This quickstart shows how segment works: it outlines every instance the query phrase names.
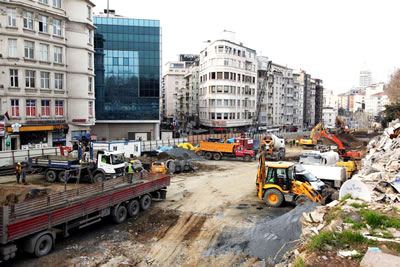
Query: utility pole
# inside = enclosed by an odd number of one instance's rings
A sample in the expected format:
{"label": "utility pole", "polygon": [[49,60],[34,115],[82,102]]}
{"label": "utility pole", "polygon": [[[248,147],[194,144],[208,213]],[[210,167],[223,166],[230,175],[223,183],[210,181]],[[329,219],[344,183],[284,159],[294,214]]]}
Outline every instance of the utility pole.
{"label": "utility pole", "polygon": [[107,0],[107,17],[109,17],[109,0]]}

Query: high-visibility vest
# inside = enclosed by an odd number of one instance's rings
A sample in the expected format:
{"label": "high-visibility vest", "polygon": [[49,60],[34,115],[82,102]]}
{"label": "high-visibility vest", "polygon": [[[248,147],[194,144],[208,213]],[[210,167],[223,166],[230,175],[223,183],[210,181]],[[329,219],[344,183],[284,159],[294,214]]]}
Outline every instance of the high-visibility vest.
{"label": "high-visibility vest", "polygon": [[134,173],[133,165],[131,164],[129,164],[128,169],[128,173]]}

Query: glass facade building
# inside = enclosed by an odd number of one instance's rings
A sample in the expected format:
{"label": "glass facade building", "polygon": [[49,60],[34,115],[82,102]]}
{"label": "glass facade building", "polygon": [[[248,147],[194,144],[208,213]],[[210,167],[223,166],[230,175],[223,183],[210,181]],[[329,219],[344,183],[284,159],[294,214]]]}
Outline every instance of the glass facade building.
{"label": "glass facade building", "polygon": [[123,120],[159,120],[160,73],[161,71],[161,39],[160,22],[157,20],[148,20],[124,18],[106,17],[94,17],[94,23],[96,27],[94,39],[95,47],[95,73],[96,121]]}

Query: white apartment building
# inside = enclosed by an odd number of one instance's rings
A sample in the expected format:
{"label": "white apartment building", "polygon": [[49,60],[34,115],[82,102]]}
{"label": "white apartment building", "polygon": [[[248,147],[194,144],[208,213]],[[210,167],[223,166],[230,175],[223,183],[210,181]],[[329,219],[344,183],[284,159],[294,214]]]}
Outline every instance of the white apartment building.
{"label": "white apartment building", "polygon": [[197,61],[192,65],[190,66],[186,75],[185,74],[186,84],[186,88],[185,93],[184,95],[188,102],[184,111],[181,112],[184,112],[195,121],[198,120],[199,108],[199,62]]}
{"label": "white apartment building", "polygon": [[336,110],[332,107],[326,106],[322,108],[322,119],[323,127],[326,128],[334,128],[336,127],[335,123],[336,123],[337,110]]}
{"label": "white apartment building", "polygon": [[338,109],[343,108],[341,109],[348,110],[349,105],[348,100],[349,96],[345,93],[343,93],[338,95]]}
{"label": "white apartment building", "polygon": [[209,44],[200,54],[200,64],[199,107],[200,123],[204,126],[216,130],[224,129],[225,130],[240,130],[245,129],[252,124],[252,120],[255,113],[256,105],[257,70],[256,51],[245,46],[241,43],[237,43],[227,38],[215,41]]}
{"label": "white apartment building", "polygon": [[359,81],[359,87],[364,88],[370,85],[371,85],[372,81],[372,75],[370,71],[366,70],[362,70],[361,72],[360,70]]}
{"label": "white apartment building", "polygon": [[302,129],[303,127],[303,115],[304,95],[304,83],[305,82],[300,79],[300,75],[297,73],[293,73],[294,92],[294,96],[293,98],[294,102],[293,115],[293,126],[297,128],[298,129]]}
{"label": "white apartment building", "polygon": [[69,145],[69,141],[75,136],[88,132],[95,121],[94,106],[93,33],[92,10],[95,4],[88,0],[9,0],[1,1],[0,30],[0,62],[0,115],[8,114],[11,120],[5,119],[6,127],[5,136],[1,136],[1,150],[62,145]]}
{"label": "white apartment building", "polygon": [[336,110],[338,109],[338,96],[333,93],[333,90],[330,90],[324,89],[323,96],[323,107],[330,107]]}
{"label": "white apartment building", "polygon": [[186,87],[186,81],[185,76],[188,70],[189,65],[184,62],[178,61],[172,61],[166,63],[164,70],[165,72],[163,76],[161,102],[161,113],[164,120],[170,120],[177,119],[177,112],[178,94],[180,90],[184,90]]}

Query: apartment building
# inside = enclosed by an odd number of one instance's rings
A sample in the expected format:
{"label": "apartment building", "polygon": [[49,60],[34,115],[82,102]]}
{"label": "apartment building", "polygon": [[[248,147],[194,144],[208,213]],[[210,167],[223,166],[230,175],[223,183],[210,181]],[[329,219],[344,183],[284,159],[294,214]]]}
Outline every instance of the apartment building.
{"label": "apartment building", "polygon": [[1,136],[1,150],[62,145],[68,145],[73,137],[89,132],[95,121],[94,102],[93,31],[92,10],[95,4],[88,0],[9,0],[1,1],[0,12],[0,41],[4,44],[0,46],[0,82],[0,114],[8,114],[10,119],[6,118],[6,127],[5,136]]}
{"label": "apartment building", "polygon": [[300,77],[299,73],[293,73],[294,92],[293,101],[294,99],[293,116],[293,126],[298,129],[298,130],[303,128],[303,119],[304,91],[304,81],[301,80]]}
{"label": "apartment building", "polygon": [[200,123],[212,131],[226,130],[229,131],[245,130],[252,124],[252,120],[255,113],[256,105],[257,70],[256,51],[243,45],[229,38],[225,38],[210,43],[200,54],[200,67],[199,76],[200,80],[199,91],[199,111]]}
{"label": "apartment building", "polygon": [[185,75],[186,83],[186,89],[181,96],[182,98],[185,97],[186,105],[184,106],[185,110],[178,110],[181,114],[185,114],[185,121],[190,124],[190,128],[199,127],[199,61],[197,58],[189,68],[187,74]]}

